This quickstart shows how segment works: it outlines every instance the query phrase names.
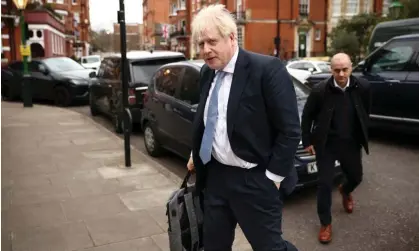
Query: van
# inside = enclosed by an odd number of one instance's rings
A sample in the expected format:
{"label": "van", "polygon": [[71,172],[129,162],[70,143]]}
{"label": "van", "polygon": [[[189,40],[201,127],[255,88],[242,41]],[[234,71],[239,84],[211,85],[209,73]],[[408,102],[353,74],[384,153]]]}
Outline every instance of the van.
{"label": "van", "polygon": [[[92,76],[91,82],[89,88],[89,104],[92,117],[100,114],[111,118],[114,126],[114,130],[118,133],[122,133],[124,129],[122,109],[123,104],[122,95],[121,54],[116,54],[105,57],[101,62],[97,76]],[[140,124],[142,115],[143,101],[142,95],[150,83],[152,75],[164,64],[187,60],[185,56],[182,52],[164,51],[132,51],[127,52],[128,94],[128,103],[130,112],[132,117],[133,129],[141,129]]]}

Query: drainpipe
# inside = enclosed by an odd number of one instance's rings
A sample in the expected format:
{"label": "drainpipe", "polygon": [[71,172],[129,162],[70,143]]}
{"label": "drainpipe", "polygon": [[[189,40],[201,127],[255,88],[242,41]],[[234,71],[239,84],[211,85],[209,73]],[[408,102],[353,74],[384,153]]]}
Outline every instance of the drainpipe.
{"label": "drainpipe", "polygon": [[278,57],[279,59],[280,53],[280,23],[279,8],[280,0],[277,0],[276,12],[277,26],[277,32],[275,40],[276,50],[276,57]]}
{"label": "drainpipe", "polygon": [[328,8],[329,0],[326,0],[325,3],[325,22],[324,39],[324,54],[327,55],[327,39],[328,23]]}

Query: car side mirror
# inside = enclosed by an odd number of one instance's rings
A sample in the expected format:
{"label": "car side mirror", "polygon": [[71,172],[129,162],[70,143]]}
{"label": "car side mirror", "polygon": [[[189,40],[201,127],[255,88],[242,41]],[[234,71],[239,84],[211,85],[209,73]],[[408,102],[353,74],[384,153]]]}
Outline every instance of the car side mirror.
{"label": "car side mirror", "polygon": [[89,73],[89,78],[94,78],[98,75],[95,74],[97,73],[93,71]]}
{"label": "car side mirror", "polygon": [[364,60],[360,62],[359,62],[357,66],[358,70],[358,71],[363,72],[365,72],[367,68],[366,65],[366,61]]}
{"label": "car side mirror", "polygon": [[43,65],[39,65],[39,68],[38,66],[39,71],[45,75],[48,75],[49,73],[48,69]]}
{"label": "car side mirror", "polygon": [[191,106],[191,110],[192,112],[196,112],[198,107],[198,104],[194,104],[192,105]]}
{"label": "car side mirror", "polygon": [[312,68],[307,69],[312,73],[315,71],[315,70],[316,69]]}

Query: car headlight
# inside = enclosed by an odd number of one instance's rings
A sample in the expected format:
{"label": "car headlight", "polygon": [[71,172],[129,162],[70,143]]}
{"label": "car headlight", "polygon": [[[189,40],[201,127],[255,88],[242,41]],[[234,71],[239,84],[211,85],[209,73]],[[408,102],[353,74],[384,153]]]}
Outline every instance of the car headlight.
{"label": "car headlight", "polygon": [[84,80],[72,79],[71,78],[70,83],[71,83],[75,85],[89,84],[88,83],[88,82]]}

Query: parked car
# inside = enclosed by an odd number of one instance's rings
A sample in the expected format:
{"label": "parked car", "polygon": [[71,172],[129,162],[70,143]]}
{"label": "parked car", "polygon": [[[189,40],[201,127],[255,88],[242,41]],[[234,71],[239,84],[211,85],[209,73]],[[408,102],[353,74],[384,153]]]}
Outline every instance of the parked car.
{"label": "parked car", "polygon": [[[353,70],[353,76],[367,79],[371,83],[372,96],[371,127],[378,126],[387,128],[410,132],[419,132],[419,115],[418,108],[419,86],[419,34],[394,37],[378,49],[372,53]],[[332,74],[314,74],[307,79],[308,85],[313,86],[323,80],[329,78]]]}
{"label": "parked car", "polygon": [[99,69],[101,61],[101,59],[99,55],[88,55],[90,56],[85,56],[81,57],[80,61],[82,66],[89,69],[94,69],[96,72],[97,73]]}
{"label": "parked car", "polygon": [[[122,91],[121,58],[120,54],[108,56],[102,60],[97,76],[93,75],[90,87],[90,96],[89,100],[91,115],[95,116],[102,114],[109,117],[113,120],[114,128],[117,133],[122,133],[124,128],[122,110]],[[152,76],[157,69],[163,65],[169,63],[186,60],[184,54],[179,52],[165,51],[131,51],[127,53],[129,87],[128,90],[129,94],[128,98],[129,108],[131,113],[133,126],[136,127],[141,124],[141,117],[143,105],[143,100],[142,95],[147,88],[150,82]]]}
{"label": "parked car", "polygon": [[293,69],[305,71],[310,74],[317,73],[329,73],[331,72],[330,67],[330,63],[328,62],[323,61],[305,60],[299,60],[297,61],[289,62],[286,66],[287,69]]}
{"label": "parked car", "polygon": [[412,18],[408,19],[404,19],[384,22],[382,22],[376,25],[373,31],[369,42],[368,49],[369,53],[372,53],[376,49],[383,45],[386,42],[392,38],[398,36],[412,34],[419,34],[419,18]]}
{"label": "parked car", "polygon": [[[91,69],[87,69],[68,57],[52,57],[54,58],[37,59],[33,59],[28,64],[30,86],[32,91],[33,100],[49,100],[54,101],[57,106],[67,106],[71,104],[75,101],[88,101],[89,74],[93,71]],[[2,69],[2,78],[1,82],[2,86],[2,98],[11,100],[22,98],[23,68],[23,63],[20,61],[15,61]]]}
{"label": "parked car", "polygon": [[[175,153],[185,159],[190,157],[192,146],[192,124],[199,101],[199,84],[200,70],[204,61],[184,61],[165,65],[159,68],[154,75],[148,89],[144,94],[144,106],[142,122],[144,130],[144,138],[145,146],[149,155],[156,157],[160,156],[165,150]],[[295,163],[299,176],[299,181],[298,186],[300,187],[316,183],[317,179],[317,167],[315,163],[315,156],[307,153],[300,142],[295,159]],[[296,92],[299,112],[301,116],[304,105],[308,96],[309,90],[304,84],[293,78],[293,80]],[[340,167],[337,163],[336,175],[340,175]]]}

